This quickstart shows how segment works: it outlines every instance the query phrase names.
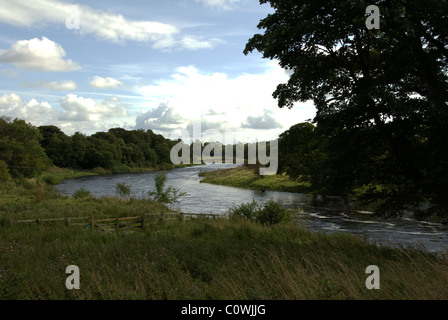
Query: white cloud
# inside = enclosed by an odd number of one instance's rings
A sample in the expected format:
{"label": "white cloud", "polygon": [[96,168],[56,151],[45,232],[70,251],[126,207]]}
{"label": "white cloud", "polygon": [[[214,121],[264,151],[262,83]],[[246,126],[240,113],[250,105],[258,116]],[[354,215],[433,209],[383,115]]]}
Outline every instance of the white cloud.
{"label": "white cloud", "polygon": [[8,49],[0,53],[0,63],[10,63],[19,67],[47,71],[69,71],[76,70],[80,68],[76,63],[71,60],[64,60],[66,53],[62,47],[57,43],[45,37],[41,39],[36,38],[28,40],[22,40],[15,43]]}
{"label": "white cloud", "polygon": [[[178,127],[185,129],[193,123],[200,121],[205,129],[214,127],[223,132],[227,130],[235,130],[241,139],[258,137],[260,139],[274,138],[295,124],[315,117],[315,109],[312,103],[298,104],[292,109],[280,109],[272,95],[278,84],[287,82],[289,77],[281,67],[275,62],[269,62],[264,72],[259,74],[244,74],[231,78],[226,73],[205,73],[193,66],[186,66],[178,68],[171,78],[161,79],[148,86],[141,86],[136,91],[146,99],[146,107],[156,111],[162,101],[170,106],[171,112],[176,114],[184,123]],[[137,122],[137,126],[141,123]]]}
{"label": "white cloud", "polygon": [[49,103],[45,101],[39,102],[35,99],[32,99],[27,102],[22,100],[22,99],[19,95],[12,93],[0,96],[0,116],[7,116],[13,119],[16,118],[26,120],[30,122],[31,120],[34,125],[43,125],[48,119],[52,117],[52,109]]}
{"label": "white cloud", "polygon": [[161,103],[158,107],[152,110],[143,113],[137,116],[136,123],[136,127],[141,129],[145,129],[158,130],[166,133],[172,130],[177,128],[185,122],[185,120],[171,108],[167,104]]}
{"label": "white cloud", "polygon": [[188,36],[178,36],[181,31],[178,27],[170,24],[154,21],[141,21],[129,19],[119,14],[112,13],[94,9],[86,5],[74,5],[54,0],[14,0],[7,3],[0,4],[0,22],[16,26],[35,27],[41,27],[55,24],[63,27],[67,27],[67,21],[72,21],[71,19],[76,15],[79,22],[79,29],[75,30],[81,34],[90,34],[100,39],[113,42],[122,42],[131,41],[149,43],[156,49],[163,50],[179,48],[196,50],[199,48],[214,46],[218,43],[214,40],[203,40]]}
{"label": "white cloud", "polygon": [[226,10],[231,10],[235,7],[236,3],[240,1],[241,0],[196,0],[196,2],[199,2],[211,7],[215,7],[219,9]]}
{"label": "white cloud", "polygon": [[256,117],[252,116],[248,116],[245,122],[241,124],[242,128],[247,128],[265,130],[275,129],[282,128],[282,127],[273,116],[273,112],[270,110],[264,110],[264,111],[263,115],[257,116]]}
{"label": "white cloud", "polygon": [[110,77],[106,77],[94,76],[90,83],[90,86],[94,88],[107,89],[114,89],[124,85],[124,83],[114,78]]}
{"label": "white cloud", "polygon": [[70,80],[62,81],[51,81],[41,80],[43,81],[39,81],[32,83],[25,83],[21,84],[21,86],[31,88],[41,88],[58,91],[68,91],[77,89],[77,85],[76,82]]}
{"label": "white cloud", "polygon": [[190,50],[209,49],[214,47],[218,44],[223,42],[222,40],[215,38],[207,40],[202,40],[201,38],[193,36],[184,36],[179,42],[179,48],[189,49]]}
{"label": "white cloud", "polygon": [[99,102],[91,98],[80,97],[74,94],[69,94],[61,99],[60,104],[63,110],[63,111],[58,114],[58,120],[63,121],[88,121],[97,122],[115,118],[126,117],[127,115],[126,105],[120,101],[120,99],[114,96],[103,101]]}
{"label": "white cloud", "polygon": [[9,93],[0,96],[0,116],[22,119],[37,126],[46,125],[53,125],[57,126],[67,134],[72,134],[77,131],[89,134],[99,131],[106,131],[111,128],[116,127],[127,127],[127,122],[131,123],[133,119],[130,118],[127,111],[128,105],[124,103],[118,98],[114,96],[104,100],[99,101],[89,98],[81,97],[74,94],[69,94],[59,100],[59,102],[52,105],[46,101],[37,101],[35,98],[28,101],[23,100],[20,96],[14,93]]}

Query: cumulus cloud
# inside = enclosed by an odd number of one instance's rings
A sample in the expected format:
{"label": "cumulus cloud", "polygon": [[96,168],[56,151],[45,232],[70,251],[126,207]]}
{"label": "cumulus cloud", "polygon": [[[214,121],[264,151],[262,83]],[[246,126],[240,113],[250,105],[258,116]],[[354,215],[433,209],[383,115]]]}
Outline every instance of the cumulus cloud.
{"label": "cumulus cloud", "polygon": [[45,124],[48,119],[52,117],[52,110],[51,106],[48,102],[44,101],[39,102],[35,99],[32,99],[26,102],[19,95],[12,93],[0,96],[0,116],[7,116],[14,119],[14,118],[23,119],[28,121],[32,120],[34,125],[40,125]]}
{"label": "cumulus cloud", "polygon": [[166,133],[175,129],[185,126],[185,119],[177,113],[165,103],[161,103],[158,107],[151,110],[143,113],[137,116],[136,121],[135,127],[139,129],[148,129],[160,131]]}
{"label": "cumulus cloud", "polygon": [[93,99],[89,98],[80,97],[75,94],[69,94],[61,99],[60,104],[63,110],[63,111],[58,114],[58,120],[63,121],[100,121],[114,118],[127,117],[127,113],[126,106],[119,98],[114,96],[99,102]]}
{"label": "cumulus cloud", "polygon": [[259,116],[251,116],[247,117],[246,121],[240,125],[244,128],[259,129],[264,130],[277,129],[282,128],[282,126],[273,116],[273,112],[269,110],[264,110],[263,114]]}
{"label": "cumulus cloud", "polygon": [[43,36],[42,39],[35,38],[28,40],[22,40],[15,43],[7,50],[3,50],[0,54],[0,63],[10,63],[19,67],[47,71],[54,71],[59,72],[76,70],[80,68],[78,64],[69,59],[68,60],[64,59],[66,52],[59,44]]}
{"label": "cumulus cloud", "polygon": [[51,81],[41,80],[43,81],[39,81],[32,83],[22,83],[21,86],[31,88],[41,88],[58,91],[68,91],[77,89],[77,85],[76,82],[70,80],[62,81]]}
{"label": "cumulus cloud", "polygon": [[[278,84],[288,82],[288,76],[282,68],[275,62],[269,62],[266,66],[265,71],[258,74],[244,74],[234,77],[230,77],[224,73],[210,73],[204,72],[193,66],[186,66],[177,68],[170,78],[159,79],[150,85],[136,88],[137,92],[147,101],[146,106],[154,110],[162,100],[168,103],[173,113],[179,116],[187,126],[180,127],[191,133],[192,124],[200,121],[202,125],[202,131],[209,129],[215,129],[222,132],[234,130],[234,138],[229,137],[230,141],[248,141],[258,136],[259,140],[274,138],[293,125],[315,116],[315,106],[311,103],[298,104],[292,109],[281,109],[277,107],[277,101],[271,96]],[[153,118],[157,118],[157,114],[152,114]],[[138,118],[137,125],[141,124]],[[162,118],[159,123],[164,123]]]}
{"label": "cumulus cloud", "polygon": [[89,34],[103,40],[114,42],[119,42],[134,41],[138,42],[151,43],[153,48],[162,50],[178,48],[196,50],[200,48],[207,48],[218,43],[214,40],[203,40],[198,38],[186,36],[179,36],[181,30],[177,27],[173,25],[156,21],[136,20],[129,19],[119,14],[112,13],[94,9],[86,5],[74,5],[54,0],[17,0],[9,2],[7,5],[0,6],[0,22],[16,26],[37,27],[41,27],[51,24],[55,24],[66,27],[67,21],[76,16],[79,21],[79,28],[77,31],[81,34]]}
{"label": "cumulus cloud", "polygon": [[90,86],[94,88],[107,89],[115,89],[119,87],[124,85],[124,83],[114,78],[110,77],[106,77],[94,76],[90,83]]}
{"label": "cumulus cloud", "polygon": [[99,131],[106,131],[111,128],[116,127],[132,127],[127,123],[132,121],[127,112],[128,105],[115,96],[99,101],[89,98],[81,97],[74,94],[68,94],[53,105],[46,101],[39,101],[35,99],[31,99],[27,101],[15,93],[9,93],[0,96],[0,116],[22,119],[37,126],[46,125],[55,125],[62,129],[66,134],[72,134],[77,131],[89,134]]}

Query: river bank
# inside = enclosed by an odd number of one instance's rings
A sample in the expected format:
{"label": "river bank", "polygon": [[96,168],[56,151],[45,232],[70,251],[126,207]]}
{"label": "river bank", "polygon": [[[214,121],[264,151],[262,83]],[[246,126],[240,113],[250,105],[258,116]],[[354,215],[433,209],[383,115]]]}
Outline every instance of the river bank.
{"label": "river bank", "polygon": [[[24,225],[13,222],[20,219],[73,217],[93,215],[97,218],[136,216],[152,211],[169,210],[162,205],[143,199],[124,200],[114,197],[97,197],[87,196],[80,198],[63,196],[51,187],[32,180],[19,182],[9,181],[0,187],[0,299],[230,299],[448,299],[448,259],[446,255],[435,254],[411,248],[389,248],[370,243],[359,237],[344,233],[326,234],[322,232],[312,232],[298,224],[280,224],[267,227],[246,219],[195,219],[187,221],[157,222],[145,226],[144,230],[130,234],[93,232],[82,227],[67,226],[62,222]],[[66,290],[64,271],[69,264],[79,266],[81,274],[81,290]],[[381,290],[366,289],[366,268],[370,265],[379,266]]]}
{"label": "river bank", "polygon": [[176,165],[164,164],[163,166],[157,167],[146,168],[136,167],[131,167],[124,165],[115,167],[111,169],[97,168],[90,170],[76,170],[68,168],[51,167],[42,172],[37,178],[41,180],[50,185],[56,185],[60,184],[63,180],[79,178],[100,175],[126,174],[131,173],[136,173],[134,174],[149,172],[164,170],[171,170],[173,169],[194,166],[194,164],[184,164]]}
{"label": "river bank", "polygon": [[290,179],[286,174],[276,175],[270,175],[262,176],[258,175],[258,169],[245,166],[238,166],[240,167],[219,170],[199,173],[199,176],[204,178],[200,182],[250,189],[257,190],[263,190],[287,192],[306,193],[311,192],[311,187],[309,182],[300,182]]}
{"label": "river bank", "polygon": [[[199,175],[203,172],[240,167],[234,164],[210,164],[206,165],[186,167],[167,171],[167,186],[177,188],[188,195],[181,197],[173,207],[187,213],[203,213],[226,214],[231,207],[254,200],[261,204],[271,200],[276,201],[285,208],[298,209],[303,212],[302,220],[306,222],[306,228],[314,232],[338,233],[344,232],[367,238],[371,242],[393,247],[412,246],[423,247],[430,252],[445,252],[448,247],[448,228],[438,223],[429,223],[409,218],[390,218],[386,219],[373,215],[369,212],[353,210],[349,208],[337,198],[325,198],[310,194],[274,191],[265,191],[231,187],[217,184],[201,183],[202,179]],[[156,172],[146,172],[138,174],[127,174],[96,176],[65,180],[60,184],[54,187],[64,195],[71,196],[76,195],[78,190],[86,189],[96,198],[117,196],[116,187],[118,183],[125,183],[130,186],[131,196],[138,199],[143,198],[150,192],[154,190]]]}

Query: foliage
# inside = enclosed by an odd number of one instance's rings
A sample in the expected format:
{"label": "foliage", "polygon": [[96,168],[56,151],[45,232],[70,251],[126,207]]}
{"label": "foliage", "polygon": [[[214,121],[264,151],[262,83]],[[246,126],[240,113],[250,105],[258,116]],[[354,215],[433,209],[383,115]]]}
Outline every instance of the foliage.
{"label": "foliage", "polygon": [[299,181],[291,179],[287,174],[279,172],[278,174],[274,175],[260,176],[257,169],[245,165],[238,167],[207,172],[200,172],[199,176],[204,178],[199,182],[203,183],[207,183],[230,186],[234,187],[245,188],[262,191],[279,191],[305,193],[310,192],[310,183],[306,181]]}
{"label": "foliage", "polygon": [[[405,210],[413,210],[422,216],[434,213],[445,215],[448,211],[448,165],[448,110],[447,106],[448,98],[448,32],[445,26],[448,13],[447,0],[412,0],[382,1],[379,7],[381,14],[381,28],[369,30],[365,27],[366,18],[365,11],[368,4],[364,1],[284,0],[261,0],[260,3],[270,3],[275,12],[260,21],[258,28],[264,30],[264,34],[256,34],[247,42],[244,54],[257,50],[262,53],[264,58],[275,59],[290,73],[288,83],[279,84],[273,95],[278,101],[279,107],[292,107],[295,102],[313,101],[318,111],[314,120],[319,139],[323,139],[319,149],[323,154],[314,165],[319,169],[313,171],[313,187],[327,194],[347,196],[355,189],[368,185],[383,185],[365,193],[363,199],[367,201],[382,201],[377,213],[388,215],[402,214]],[[426,210],[420,210],[424,202],[429,203]]]}
{"label": "foliage", "polygon": [[8,167],[6,163],[2,160],[0,160],[0,181],[7,181],[11,179],[11,176],[10,176]]}
{"label": "foliage", "polygon": [[83,188],[78,189],[73,195],[74,198],[77,199],[87,198],[91,196],[91,192],[90,191]]}
{"label": "foliage", "polygon": [[281,206],[278,202],[271,200],[268,201],[262,205],[256,202],[253,198],[252,202],[239,204],[241,205],[230,207],[228,211],[230,216],[234,216],[241,217],[256,221],[264,225],[270,226],[276,224],[283,222],[288,222],[292,220],[293,216],[291,211]]}
{"label": "foliage", "polygon": [[324,137],[319,135],[315,125],[308,122],[304,122],[293,126],[281,134],[279,140],[279,148],[281,151],[279,154],[279,172],[284,172],[290,176],[293,179],[310,182],[321,174],[319,164],[324,157],[323,148],[325,145],[325,141]]}
{"label": "foliage", "polygon": [[131,193],[131,188],[129,184],[122,182],[124,183],[117,183],[115,188],[116,192],[120,197],[125,198],[129,198]]}
{"label": "foliage", "polygon": [[68,136],[54,125],[38,127],[43,138],[41,144],[49,158],[50,158],[54,165],[65,168],[86,169],[90,170],[101,167],[114,173],[119,173],[130,172],[131,168],[140,167],[154,167],[171,163],[170,158],[170,149],[176,142],[172,141],[154,133],[150,130],[146,131],[142,130],[133,130],[129,131],[121,128],[113,128],[106,132],[98,132],[90,136],[86,136],[78,132],[71,136]]}
{"label": "foliage", "polygon": [[155,177],[155,191],[148,191],[148,195],[152,200],[160,202],[167,204],[172,205],[179,202],[179,198],[188,194],[186,192],[182,192],[177,188],[171,186],[165,187],[166,182],[167,180],[167,176],[165,171],[160,171]]}
{"label": "foliage", "polygon": [[[277,224],[267,228],[250,219],[203,219],[152,221],[145,220],[145,226],[142,231],[126,234],[93,232],[73,223],[66,227],[66,220],[41,223],[21,224],[16,220],[80,217],[94,216],[98,219],[140,216],[149,212],[167,212],[166,206],[146,199],[125,202],[109,197],[76,199],[51,192],[50,188],[44,188],[31,179],[24,179],[23,184],[13,180],[0,185],[0,300],[118,300],[167,299],[244,300],[289,299],[293,300],[350,299],[442,299],[448,297],[448,262],[446,254],[434,254],[411,247],[397,248],[376,245],[358,237],[345,233],[314,232],[294,224]],[[75,264],[81,269],[81,290],[68,290],[63,283],[69,274],[64,275],[65,267]],[[366,266],[373,263],[381,269],[381,290],[367,290],[365,283],[369,275],[365,274]]]}
{"label": "foliage", "polygon": [[34,177],[41,171],[47,168],[51,163],[40,143],[42,137],[38,129],[22,120],[15,119],[11,121],[0,118],[0,159],[9,167],[10,174],[14,177]]}
{"label": "foliage", "polygon": [[60,183],[62,179],[62,178],[57,176],[53,174],[45,174],[42,178],[44,182],[50,185],[56,185]]}

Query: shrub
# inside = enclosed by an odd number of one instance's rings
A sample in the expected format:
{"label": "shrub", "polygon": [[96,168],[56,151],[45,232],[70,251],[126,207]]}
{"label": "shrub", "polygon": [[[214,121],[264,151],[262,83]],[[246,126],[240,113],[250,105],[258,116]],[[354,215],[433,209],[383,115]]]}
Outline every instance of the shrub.
{"label": "shrub", "polygon": [[125,173],[129,173],[131,172],[131,168],[129,166],[122,164],[118,165],[116,165],[112,167],[112,173],[116,174]]}
{"label": "shrub", "polygon": [[289,210],[283,207],[277,202],[271,200],[264,204],[263,208],[258,212],[257,216],[257,220],[262,224],[267,225],[271,225],[276,224],[282,222],[290,222],[292,217],[292,216]]}
{"label": "shrub", "polygon": [[77,199],[90,197],[91,195],[90,191],[83,188],[78,189],[73,195],[74,198]]}
{"label": "shrub", "polygon": [[123,182],[124,183],[117,183],[115,188],[118,195],[123,198],[129,198],[131,193],[131,189],[130,185],[127,184]]}
{"label": "shrub", "polygon": [[60,183],[61,182],[61,178],[56,176],[52,174],[47,174],[42,177],[43,181],[49,185],[56,185]]}
{"label": "shrub", "polygon": [[8,165],[2,160],[0,160],[0,181],[7,181],[11,179],[10,173],[9,172]]}
{"label": "shrub", "polygon": [[273,225],[282,222],[288,222],[292,220],[292,215],[291,211],[283,207],[277,202],[271,200],[262,205],[258,204],[253,198],[251,203],[244,203],[238,206],[234,206],[229,209],[228,212],[230,216],[235,216],[247,218],[258,222],[264,225]]}
{"label": "shrub", "polygon": [[228,211],[230,216],[236,216],[246,218],[253,220],[256,220],[258,212],[259,212],[261,208],[259,204],[253,199],[252,198],[252,202],[244,203],[238,206],[232,206]]}
{"label": "shrub", "polygon": [[162,171],[156,175],[155,180],[155,191],[148,191],[148,195],[150,199],[156,201],[171,205],[172,206],[177,203],[180,197],[187,195],[185,192],[181,192],[178,188],[170,187],[164,188],[167,180],[166,172]]}

